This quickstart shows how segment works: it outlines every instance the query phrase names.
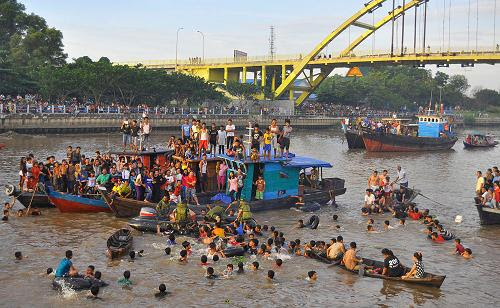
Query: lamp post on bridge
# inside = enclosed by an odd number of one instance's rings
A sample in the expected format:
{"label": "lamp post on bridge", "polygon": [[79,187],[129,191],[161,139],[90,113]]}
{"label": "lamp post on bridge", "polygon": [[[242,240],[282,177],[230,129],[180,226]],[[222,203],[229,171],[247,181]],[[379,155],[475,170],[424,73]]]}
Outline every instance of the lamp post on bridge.
{"label": "lamp post on bridge", "polygon": [[176,37],[176,51],[175,55],[176,53],[175,60],[175,69],[173,70],[177,71],[178,59],[178,46],[179,32],[184,29],[183,27],[179,27],[177,30]]}
{"label": "lamp post on bridge", "polygon": [[199,30],[197,32],[201,34],[202,38],[202,61],[204,61],[205,55],[205,37],[203,32]]}

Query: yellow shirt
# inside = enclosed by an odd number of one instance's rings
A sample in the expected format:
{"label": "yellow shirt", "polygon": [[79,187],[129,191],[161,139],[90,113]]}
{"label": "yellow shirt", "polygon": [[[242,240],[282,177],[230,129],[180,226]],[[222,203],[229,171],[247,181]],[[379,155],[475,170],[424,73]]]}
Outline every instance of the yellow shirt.
{"label": "yellow shirt", "polygon": [[265,133],[264,136],[264,144],[271,144],[272,140],[273,137],[271,133]]}
{"label": "yellow shirt", "polygon": [[225,237],[225,233],[223,229],[221,228],[214,228],[213,233],[216,236],[221,237]]}
{"label": "yellow shirt", "polygon": [[119,186],[118,190],[118,194],[121,196],[127,196],[131,191],[131,190],[130,186],[126,186],[122,184],[122,185]]}
{"label": "yellow shirt", "polygon": [[484,177],[480,177],[477,179],[476,188],[476,192],[481,192],[482,187],[483,187],[485,182]]}

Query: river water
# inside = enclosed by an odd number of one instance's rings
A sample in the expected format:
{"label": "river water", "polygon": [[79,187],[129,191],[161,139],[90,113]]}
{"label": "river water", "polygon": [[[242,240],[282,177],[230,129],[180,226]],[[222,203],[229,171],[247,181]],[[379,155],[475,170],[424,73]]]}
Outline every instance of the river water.
{"label": "river water", "polygon": [[[18,307],[37,306],[47,307],[88,306],[195,306],[203,304],[219,307],[350,306],[361,307],[376,306],[453,306],[492,307],[500,305],[500,297],[497,292],[500,272],[500,226],[480,226],[476,210],[472,203],[476,172],[499,164],[500,148],[475,151],[464,150],[460,142],[451,151],[438,153],[393,153],[371,154],[360,151],[349,151],[340,131],[339,130],[298,131],[292,139],[292,151],[331,162],[334,167],[325,171],[325,175],[346,178],[347,193],[338,198],[339,209],[323,208],[319,213],[321,221],[318,230],[294,229],[295,220],[308,218],[308,214],[287,210],[268,212],[255,215],[260,224],[273,225],[285,233],[287,240],[299,238],[305,241],[322,239],[326,241],[341,234],[346,242],[357,241],[360,256],[382,260],[380,250],[385,247],[392,249],[405,265],[411,265],[411,257],[415,251],[422,251],[426,272],[448,275],[440,290],[356,276],[303,257],[284,258],[284,266],[276,271],[276,281],[270,284],[265,278],[274,261],[259,259],[261,270],[223,280],[207,281],[204,277],[205,270],[198,265],[202,247],[195,243],[193,255],[188,265],[180,265],[172,258],[164,255],[166,238],[134,232],[134,250],[144,249],[146,255],[132,263],[126,260],[111,262],[105,256],[106,240],[117,228],[126,227],[127,220],[117,219],[108,214],[61,214],[55,209],[45,210],[42,217],[17,218],[12,216],[8,223],[0,223],[0,235],[2,246],[0,250],[0,306]],[[361,216],[359,211],[368,176],[372,169],[388,169],[394,179],[397,164],[402,164],[408,175],[411,187],[419,188],[424,195],[442,204],[433,203],[421,197],[416,199],[420,208],[429,208],[447,228],[459,236],[466,247],[472,248],[474,258],[469,261],[453,255],[454,243],[432,244],[422,232],[424,226],[408,221],[407,226],[376,234],[365,234],[366,218]],[[82,146],[82,152],[90,154],[120,144],[120,135],[100,135],[0,136],[0,142],[7,144],[0,155],[1,185],[16,182],[19,157],[33,152],[36,157],[42,158],[55,153],[58,159],[63,158],[67,145]],[[101,289],[102,302],[86,300],[86,292],[58,292],[51,290],[51,279],[43,274],[48,266],[55,268],[67,249],[72,249],[74,253],[73,263],[81,272],[91,263],[103,273],[103,279],[110,282],[110,286]],[[132,271],[131,279],[134,283],[131,290],[122,289],[115,283],[126,269]],[[172,294],[164,300],[156,300],[153,295],[160,283],[165,283]],[[308,270],[317,270],[319,277],[315,284],[305,280]],[[380,230],[385,219],[390,219],[393,225],[398,221],[387,216],[377,216],[375,227]],[[160,144],[168,138],[167,132],[153,136],[153,142]],[[221,260],[214,266],[217,272],[222,272],[229,260]],[[27,258],[19,262],[14,261],[14,251],[22,251]],[[336,231],[331,216],[337,213],[342,230]],[[454,222],[455,215],[462,215],[464,219],[460,225]],[[498,136],[499,129],[487,129]],[[173,255],[178,256],[179,248],[173,248]],[[9,200],[3,193],[1,200]],[[254,261],[248,257],[246,263]],[[460,131],[461,137],[467,131]]]}

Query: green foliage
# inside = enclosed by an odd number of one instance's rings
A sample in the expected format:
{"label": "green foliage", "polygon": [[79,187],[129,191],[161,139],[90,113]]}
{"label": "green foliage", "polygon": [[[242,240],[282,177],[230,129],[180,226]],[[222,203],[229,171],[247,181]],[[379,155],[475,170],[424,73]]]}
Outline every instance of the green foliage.
{"label": "green foliage", "polygon": [[253,99],[253,97],[261,91],[260,87],[259,87],[255,85],[246,83],[242,83],[235,81],[231,81],[227,83],[226,87],[225,87],[229,94],[230,94],[237,97],[241,100],[246,99]]}
{"label": "green foliage", "polygon": [[130,106],[145,103],[155,106],[163,104],[172,100],[189,104],[198,104],[206,100],[212,100],[221,102],[225,101],[223,94],[215,89],[214,85],[206,82],[201,78],[178,73],[169,73],[163,70],[154,70],[141,67],[133,67],[114,65],[106,57],[94,62],[88,57],[82,57],[77,59],[72,63],[62,66],[46,66],[39,70],[37,77],[40,92],[45,98],[50,99],[64,100],[68,95],[92,98],[94,102],[119,101]]}
{"label": "green foliage", "polygon": [[480,89],[474,93],[474,98],[476,102],[479,106],[487,106],[487,105],[495,107],[500,107],[500,93],[497,91],[489,89]]}
{"label": "green foliage", "polygon": [[460,75],[449,76],[439,71],[434,78],[429,70],[407,67],[378,67],[374,68],[362,69],[367,72],[363,77],[357,78],[335,75],[326,79],[317,90],[318,100],[322,102],[332,102],[349,105],[369,105],[376,108],[388,108],[395,109],[403,106],[418,105],[427,105],[432,91],[434,103],[439,100],[439,91],[442,90],[442,101],[447,105],[463,105],[468,101],[465,94],[469,87],[467,79]]}
{"label": "green foliage", "polygon": [[466,125],[471,125],[475,124],[475,117],[473,113],[468,113],[464,115],[463,119],[463,123]]}

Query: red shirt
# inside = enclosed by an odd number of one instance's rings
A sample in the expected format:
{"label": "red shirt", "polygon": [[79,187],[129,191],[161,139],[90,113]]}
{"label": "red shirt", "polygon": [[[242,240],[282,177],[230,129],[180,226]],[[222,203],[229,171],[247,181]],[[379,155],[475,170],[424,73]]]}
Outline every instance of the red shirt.
{"label": "red shirt", "polygon": [[196,182],[196,177],[194,176],[189,175],[188,177],[187,175],[186,182],[186,187],[189,188],[195,188]]}
{"label": "red shirt", "polygon": [[440,243],[445,242],[444,237],[443,239],[442,235],[439,234],[436,238],[435,240],[434,238],[434,242],[436,242]]}
{"label": "red shirt", "polygon": [[419,220],[421,218],[421,214],[418,212],[411,212],[407,215],[413,220]]}
{"label": "red shirt", "polygon": [[497,187],[494,191],[495,199],[499,204],[500,202],[500,187]]}
{"label": "red shirt", "polygon": [[456,247],[456,252],[460,254],[461,255],[465,250],[465,249],[462,244],[458,244],[458,242],[455,247]]}

